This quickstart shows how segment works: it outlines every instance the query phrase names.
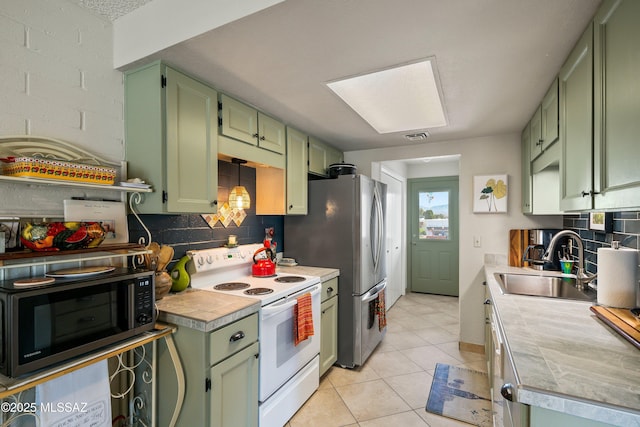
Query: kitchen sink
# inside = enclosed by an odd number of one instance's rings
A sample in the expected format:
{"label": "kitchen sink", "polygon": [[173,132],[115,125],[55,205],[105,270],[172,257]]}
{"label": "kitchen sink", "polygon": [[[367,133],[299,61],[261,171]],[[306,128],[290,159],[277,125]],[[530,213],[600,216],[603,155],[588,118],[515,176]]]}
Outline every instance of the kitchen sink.
{"label": "kitchen sink", "polygon": [[589,301],[596,301],[596,291],[591,288],[587,285],[578,284],[575,278],[569,277],[545,276],[540,275],[495,273],[495,276],[504,294],[513,294],[567,299]]}

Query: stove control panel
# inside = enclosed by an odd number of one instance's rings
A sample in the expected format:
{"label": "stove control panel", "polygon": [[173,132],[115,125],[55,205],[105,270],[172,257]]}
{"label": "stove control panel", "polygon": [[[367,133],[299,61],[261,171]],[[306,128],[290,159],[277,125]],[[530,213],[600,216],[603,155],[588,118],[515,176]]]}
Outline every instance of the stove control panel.
{"label": "stove control panel", "polygon": [[247,245],[241,245],[231,248],[223,247],[210,249],[186,251],[193,261],[193,265],[196,273],[215,270],[230,267],[248,265],[253,264],[253,254],[259,249],[263,247],[262,244],[251,244]]}

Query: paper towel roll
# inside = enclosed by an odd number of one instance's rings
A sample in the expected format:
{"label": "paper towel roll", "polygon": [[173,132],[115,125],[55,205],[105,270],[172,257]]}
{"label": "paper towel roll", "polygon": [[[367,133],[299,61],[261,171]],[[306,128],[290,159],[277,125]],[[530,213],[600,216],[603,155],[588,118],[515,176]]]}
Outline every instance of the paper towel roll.
{"label": "paper towel roll", "polygon": [[636,304],[636,297],[638,285],[638,250],[623,248],[618,249],[606,248],[599,248],[597,252],[598,273],[597,300],[598,304],[612,307],[625,308],[633,308]]}

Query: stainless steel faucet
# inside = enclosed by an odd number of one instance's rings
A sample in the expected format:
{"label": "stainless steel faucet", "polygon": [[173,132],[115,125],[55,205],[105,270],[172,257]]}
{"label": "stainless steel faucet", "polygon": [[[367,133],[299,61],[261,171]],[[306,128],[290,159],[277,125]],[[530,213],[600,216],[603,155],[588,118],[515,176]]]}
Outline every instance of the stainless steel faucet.
{"label": "stainless steel faucet", "polygon": [[571,237],[577,243],[578,249],[578,265],[576,275],[577,281],[582,284],[587,284],[596,278],[597,274],[590,275],[585,272],[584,267],[584,244],[579,235],[575,232],[571,230],[563,230],[554,235],[548,246],[548,248],[542,259],[547,262],[552,262],[552,255],[555,251],[555,247],[560,239],[564,237]]}

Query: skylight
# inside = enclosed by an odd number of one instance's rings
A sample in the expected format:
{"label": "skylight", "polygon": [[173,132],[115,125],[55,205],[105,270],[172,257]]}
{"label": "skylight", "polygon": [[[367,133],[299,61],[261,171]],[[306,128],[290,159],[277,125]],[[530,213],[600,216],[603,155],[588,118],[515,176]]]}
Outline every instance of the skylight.
{"label": "skylight", "polygon": [[379,133],[382,134],[445,126],[447,124],[438,85],[434,71],[434,58],[426,60],[327,83],[328,87],[341,98]]}

